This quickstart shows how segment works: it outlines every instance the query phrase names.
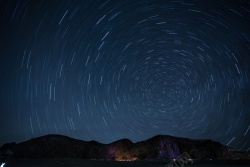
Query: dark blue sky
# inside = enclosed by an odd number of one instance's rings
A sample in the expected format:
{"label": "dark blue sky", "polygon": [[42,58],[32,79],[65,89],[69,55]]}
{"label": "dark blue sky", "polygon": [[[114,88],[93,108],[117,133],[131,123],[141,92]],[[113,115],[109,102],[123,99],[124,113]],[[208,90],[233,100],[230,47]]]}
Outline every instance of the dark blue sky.
{"label": "dark blue sky", "polygon": [[243,0],[171,0],[138,0],[79,1],[69,0],[0,0],[0,52],[1,56],[0,69],[0,144],[13,141],[19,142],[43,135],[56,133],[84,140],[96,140],[100,142],[107,143],[123,138],[127,138],[135,142],[140,141],[159,134],[199,139],[212,139],[241,150],[250,150],[250,13],[250,3]]}

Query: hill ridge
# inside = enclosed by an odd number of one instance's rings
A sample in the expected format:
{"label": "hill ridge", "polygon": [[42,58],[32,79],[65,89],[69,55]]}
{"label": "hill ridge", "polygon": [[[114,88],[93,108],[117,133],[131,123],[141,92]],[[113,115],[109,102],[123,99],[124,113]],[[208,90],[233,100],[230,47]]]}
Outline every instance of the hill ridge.
{"label": "hill ridge", "polygon": [[92,159],[122,160],[151,159],[174,159],[184,153],[188,153],[192,158],[205,160],[208,159],[250,159],[250,155],[249,152],[241,152],[237,151],[232,148],[225,146],[218,142],[210,139],[205,139],[201,140],[177,137],[168,135],[156,135],[146,140],[137,142],[135,143],[128,139],[121,139],[108,144],[104,144],[97,141],[86,141],[72,138],[67,136],[55,134],[50,134],[48,135],[42,136],[25,141],[17,144],[15,143],[7,143],[0,148],[0,156],[19,158],[69,158]]}

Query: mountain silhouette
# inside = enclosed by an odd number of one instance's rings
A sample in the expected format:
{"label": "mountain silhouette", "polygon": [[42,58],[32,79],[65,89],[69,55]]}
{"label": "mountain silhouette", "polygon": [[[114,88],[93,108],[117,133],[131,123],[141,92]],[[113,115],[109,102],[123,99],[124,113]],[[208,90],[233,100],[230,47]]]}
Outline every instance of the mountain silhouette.
{"label": "mountain silhouette", "polygon": [[232,148],[225,146],[218,142],[211,140],[197,140],[164,135],[158,135],[147,140],[134,143],[127,139],[118,140],[109,144],[103,144],[96,141],[83,141],[60,135],[47,135],[16,144],[17,143],[12,143],[4,144],[0,149],[0,156],[4,157],[23,158],[69,158],[92,159],[126,161],[148,159],[173,159],[177,158],[184,153],[188,153],[192,159],[203,160],[217,159],[219,160],[246,159],[250,159],[250,153],[237,151]]}

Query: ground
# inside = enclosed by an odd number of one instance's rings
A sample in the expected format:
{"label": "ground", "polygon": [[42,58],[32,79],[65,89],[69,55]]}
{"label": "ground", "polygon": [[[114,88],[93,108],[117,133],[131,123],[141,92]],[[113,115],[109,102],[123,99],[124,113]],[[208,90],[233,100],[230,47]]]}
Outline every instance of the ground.
{"label": "ground", "polygon": [[[54,160],[48,159],[40,159],[32,160],[24,159],[21,159],[17,160],[11,160],[5,163],[7,164],[3,167],[35,167],[33,166],[40,167],[84,167],[99,167],[97,166],[103,167],[107,166],[108,167],[162,167],[166,166],[167,167],[168,162],[151,160],[139,161],[122,161],[124,162],[118,161],[113,161],[91,160],[69,159],[56,159],[58,160],[52,159]],[[227,166],[234,167],[250,167],[250,162],[248,161],[233,162],[231,163],[227,161],[211,162],[207,161],[203,162],[199,161],[201,162],[196,162],[192,165],[183,165],[186,167],[193,167],[191,166],[198,167],[229,167]]]}

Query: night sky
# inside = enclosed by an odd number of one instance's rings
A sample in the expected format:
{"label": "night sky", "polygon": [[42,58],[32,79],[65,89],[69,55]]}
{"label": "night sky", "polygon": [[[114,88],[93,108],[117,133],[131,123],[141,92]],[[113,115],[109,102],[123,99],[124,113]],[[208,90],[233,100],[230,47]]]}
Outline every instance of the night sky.
{"label": "night sky", "polygon": [[9,142],[19,142],[47,134],[60,134],[83,140],[94,140],[104,143],[109,143],[122,138],[127,138],[134,142],[141,141],[159,134],[198,139],[212,139],[240,150],[250,150],[250,2],[243,0],[109,0],[102,1],[84,0],[0,0],[0,145]]}

